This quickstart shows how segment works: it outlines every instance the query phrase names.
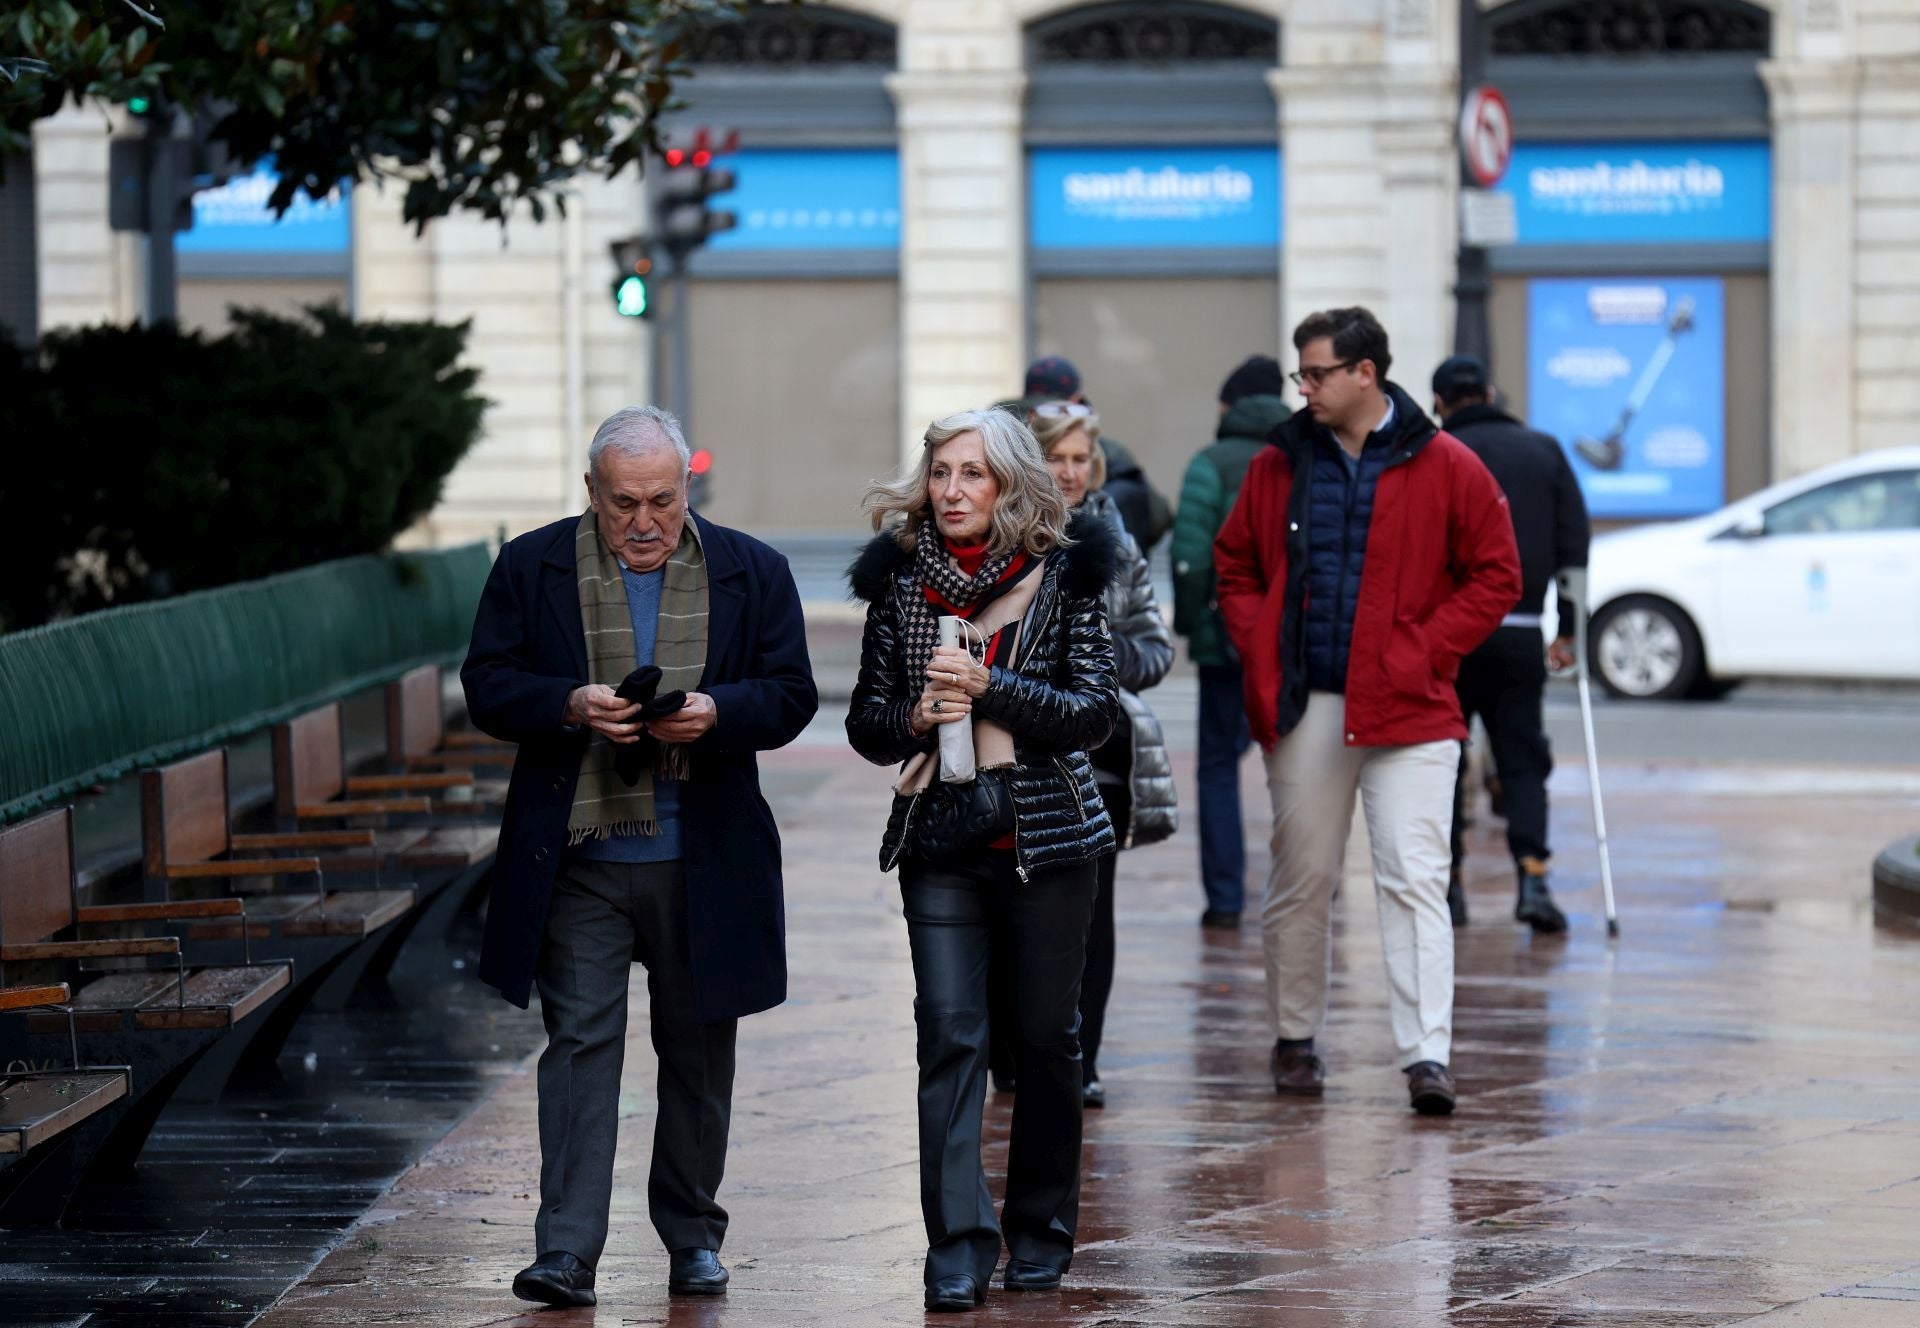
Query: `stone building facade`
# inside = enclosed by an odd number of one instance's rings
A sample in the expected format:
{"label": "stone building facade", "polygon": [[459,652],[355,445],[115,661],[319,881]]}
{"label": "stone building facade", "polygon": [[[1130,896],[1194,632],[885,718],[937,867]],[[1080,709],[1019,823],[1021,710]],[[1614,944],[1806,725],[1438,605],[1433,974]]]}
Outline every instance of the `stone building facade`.
{"label": "stone building facade", "polygon": [[[1287,330],[1309,310],[1358,302],[1375,308],[1393,334],[1397,378],[1417,394],[1454,339],[1460,17],[1452,0],[1276,0],[1272,4],[1062,4],[1055,0],[851,0],[843,5],[761,11],[710,53],[676,122],[740,125],[742,233],[699,257],[690,283],[692,431],[715,454],[714,515],[771,532],[852,530],[859,481],[897,464],[932,417],[1014,395],[1031,355],[1062,352],[1080,363],[1105,422],[1171,491],[1191,450],[1210,437],[1216,384],[1248,352],[1291,355]],[[1867,449],[1920,438],[1920,0],[1509,0],[1480,7],[1481,72],[1513,105],[1521,227],[1574,225],[1571,235],[1492,251],[1494,373],[1519,406],[1546,411],[1547,366],[1596,361],[1554,359],[1543,329],[1578,282],[1639,284],[1699,310],[1685,352],[1712,344],[1720,403],[1714,481],[1724,499]],[[184,265],[183,311],[212,322],[225,298],[288,303],[319,293],[347,300],[359,316],[472,319],[471,354],[494,401],[485,440],[456,474],[421,538],[447,542],[528,527],[576,506],[586,437],[605,413],[656,393],[662,324],[618,318],[609,298],[608,242],[645,225],[644,185],[632,176],[587,185],[564,221],[438,222],[417,240],[400,220],[397,192],[351,190],[345,254],[277,270],[272,260]],[[104,186],[110,118],[94,110],[66,112],[38,126],[32,176],[39,329],[139,315],[141,243],[108,230]],[[1622,341],[1615,375],[1622,398],[1646,358],[1644,343]],[[1159,178],[1187,211],[1154,218]],[[1575,230],[1618,206],[1626,231]],[[863,193],[865,204],[818,204],[819,190]],[[1687,220],[1670,233],[1648,218],[1670,205]],[[1679,202],[1643,203],[1667,179]],[[1694,179],[1726,182],[1704,205]],[[1523,196],[1535,170],[1548,195]],[[1208,171],[1232,177],[1215,198]]]}

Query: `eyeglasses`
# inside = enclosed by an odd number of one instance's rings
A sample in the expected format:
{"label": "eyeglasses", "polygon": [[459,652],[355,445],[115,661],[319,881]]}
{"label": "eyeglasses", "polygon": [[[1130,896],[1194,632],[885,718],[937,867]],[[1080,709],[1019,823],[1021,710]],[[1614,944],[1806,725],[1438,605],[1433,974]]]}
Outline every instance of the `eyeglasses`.
{"label": "eyeglasses", "polygon": [[1309,384],[1317,388],[1322,384],[1327,376],[1336,371],[1353,368],[1359,361],[1355,360],[1347,360],[1332,365],[1305,367],[1289,373],[1288,377],[1297,387]]}
{"label": "eyeglasses", "polygon": [[1033,415],[1040,417],[1057,418],[1086,418],[1092,415],[1091,407],[1082,403],[1066,401],[1051,401],[1038,404],[1032,410]]}

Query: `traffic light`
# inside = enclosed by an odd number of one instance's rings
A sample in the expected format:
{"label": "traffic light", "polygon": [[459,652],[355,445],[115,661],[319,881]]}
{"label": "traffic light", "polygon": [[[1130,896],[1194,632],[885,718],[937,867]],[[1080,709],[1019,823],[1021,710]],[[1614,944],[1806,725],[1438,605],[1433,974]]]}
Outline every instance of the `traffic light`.
{"label": "traffic light", "polygon": [[692,452],[690,467],[689,504],[696,508],[704,507],[711,497],[712,487],[711,473],[713,464],[713,456],[710,450],[702,448]]}
{"label": "traffic light", "polygon": [[609,247],[616,267],[616,273],[611,287],[616,312],[621,316],[645,319],[651,316],[653,306],[649,286],[653,265],[644,240],[638,236],[612,242]]}
{"label": "traffic light", "polygon": [[716,158],[737,148],[738,133],[730,133],[717,143],[705,127],[695,130],[689,142],[666,145],[660,157],[665,169],[655,194],[652,235],[678,263],[706,243],[712,235],[735,228],[738,218],[733,211],[711,207],[711,198],[736,188],[735,172],[713,164]]}

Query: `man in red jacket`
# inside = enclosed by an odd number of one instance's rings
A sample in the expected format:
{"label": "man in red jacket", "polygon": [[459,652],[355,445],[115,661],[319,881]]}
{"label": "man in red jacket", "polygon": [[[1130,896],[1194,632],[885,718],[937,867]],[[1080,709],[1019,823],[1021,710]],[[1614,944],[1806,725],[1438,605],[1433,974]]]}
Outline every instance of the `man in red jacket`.
{"label": "man in red jacket", "polygon": [[1364,800],[1388,980],[1392,1031],[1415,1109],[1425,1115],[1451,1113],[1458,1093],[1449,1069],[1453,984],[1453,933],[1446,901],[1451,816],[1460,742],[1467,736],[1454,685],[1461,658],[1481,644],[1517,602],[1523,588],[1512,525],[1501,488],[1469,448],[1434,426],[1409,395],[1385,378],[1391,362],[1386,332],[1367,309],[1347,308],[1312,314],[1293,333],[1301,368],[1291,376],[1308,404],[1269,435],[1270,448],[1254,461],[1215,547],[1218,606],[1242,660],[1250,728],[1265,750],[1274,821],[1263,925],[1268,992],[1277,1034],[1272,1066],[1278,1092],[1319,1095],[1326,1071],[1313,1043],[1326,1018],[1332,911],[1357,794]]}

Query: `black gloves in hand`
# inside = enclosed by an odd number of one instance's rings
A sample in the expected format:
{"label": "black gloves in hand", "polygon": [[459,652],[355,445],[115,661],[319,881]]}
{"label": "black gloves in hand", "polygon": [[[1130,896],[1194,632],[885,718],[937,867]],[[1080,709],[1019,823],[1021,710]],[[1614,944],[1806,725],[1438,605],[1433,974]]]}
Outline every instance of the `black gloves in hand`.
{"label": "black gloves in hand", "polygon": [[[636,722],[655,720],[677,712],[684,707],[687,693],[681,689],[655,695],[663,675],[659,666],[648,664],[637,668],[627,676],[615,690],[616,697],[624,701],[639,704],[641,708],[634,718]],[[651,764],[657,769],[658,762],[648,758],[656,757],[661,743],[643,732],[639,741],[629,744],[617,744],[615,752],[615,770],[629,788],[637,782],[641,772]]]}

